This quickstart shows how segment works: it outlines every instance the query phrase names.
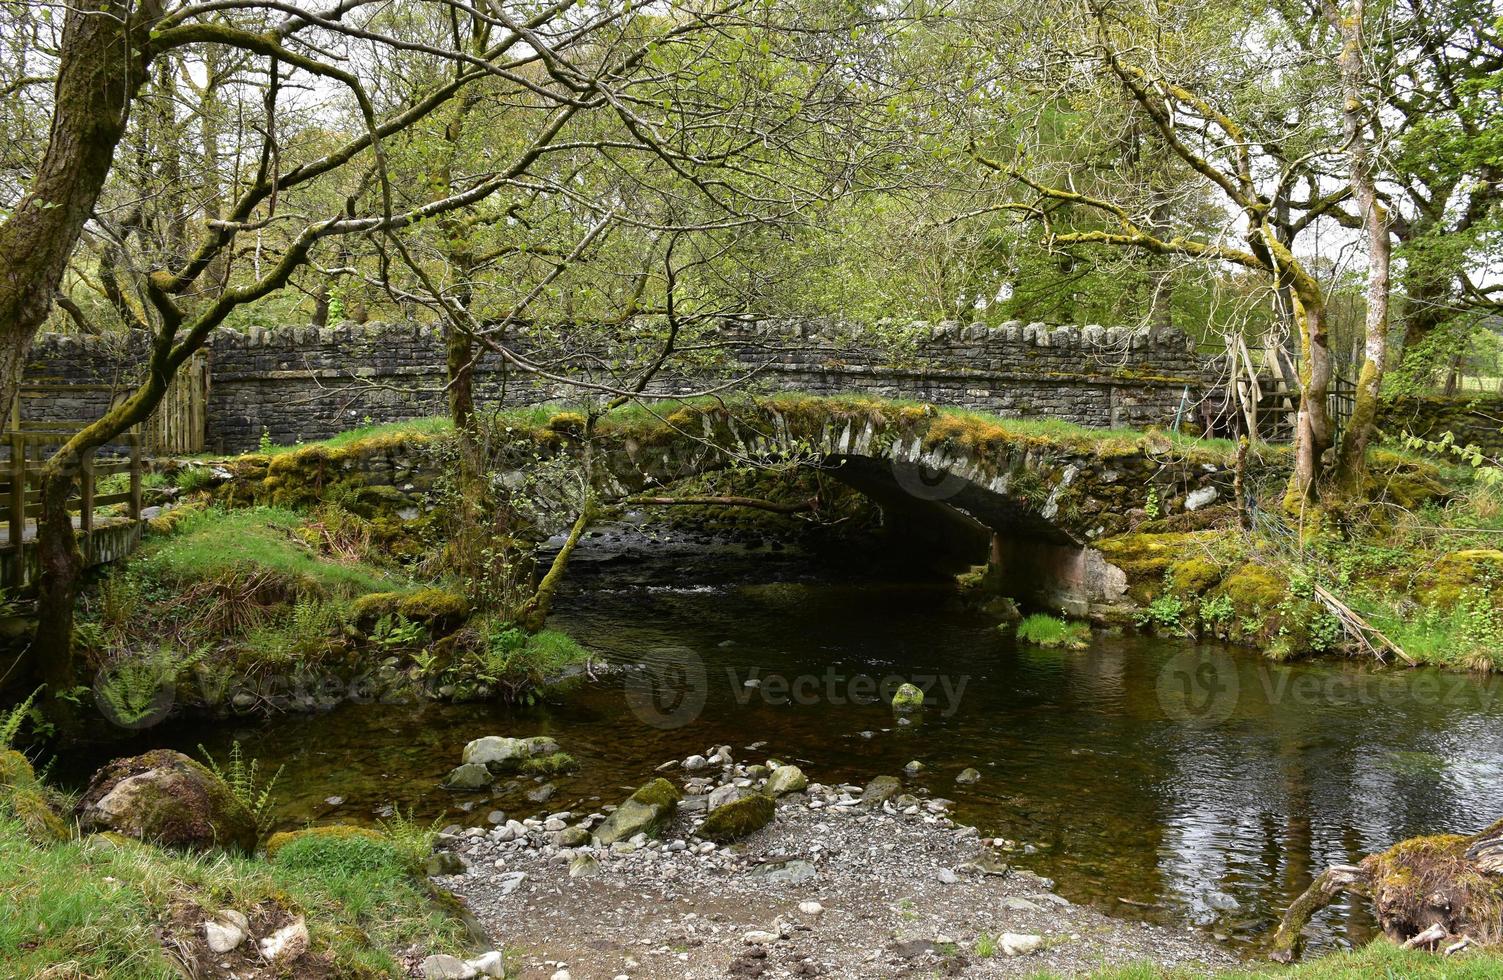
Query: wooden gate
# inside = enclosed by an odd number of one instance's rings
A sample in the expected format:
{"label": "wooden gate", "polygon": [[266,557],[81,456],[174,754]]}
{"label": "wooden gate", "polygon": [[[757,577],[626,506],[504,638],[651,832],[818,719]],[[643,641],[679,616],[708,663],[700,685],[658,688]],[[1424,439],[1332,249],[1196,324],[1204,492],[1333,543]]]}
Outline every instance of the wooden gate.
{"label": "wooden gate", "polygon": [[208,357],[203,351],[193,355],[175,374],[155,412],[141,426],[143,449],[149,455],[195,454],[204,451],[205,441],[207,400],[210,375]]}

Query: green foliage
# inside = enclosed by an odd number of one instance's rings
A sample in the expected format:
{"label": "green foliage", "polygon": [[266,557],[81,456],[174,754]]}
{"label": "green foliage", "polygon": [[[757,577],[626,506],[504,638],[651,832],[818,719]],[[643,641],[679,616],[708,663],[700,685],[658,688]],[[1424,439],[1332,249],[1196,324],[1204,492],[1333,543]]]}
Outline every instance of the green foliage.
{"label": "green foliage", "polygon": [[1148,629],[1170,634],[1183,634],[1188,632],[1185,620],[1190,606],[1184,598],[1168,589],[1171,584],[1170,577],[1166,572],[1165,581],[1166,588],[1151,600],[1144,611],[1137,616],[1136,621],[1139,628]]}
{"label": "green foliage", "polygon": [[33,710],[37,698],[41,692],[39,688],[13,707],[0,713],[0,750],[9,749]]}
{"label": "green foliage", "polygon": [[208,653],[206,648],[187,650],[168,643],[163,643],[144,653],[128,653],[101,670],[95,680],[94,688],[98,696],[106,701],[115,719],[128,725],[152,718],[160,709],[163,692],[172,690],[183,672],[195,666]]}
{"label": "green foliage", "polygon": [[426,637],[426,630],[422,623],[409,620],[404,615],[387,613],[378,618],[370,634],[369,640],[381,649],[389,651],[406,649],[421,646]]}
{"label": "green foliage", "polygon": [[1198,612],[1202,628],[1207,633],[1225,638],[1229,636],[1232,623],[1236,613],[1234,605],[1230,597],[1223,593],[1200,600]]}
{"label": "green foliage", "polygon": [[393,805],[391,816],[377,821],[380,829],[408,867],[416,868],[432,853],[443,824],[443,815],[438,816],[426,824],[414,820],[411,808],[405,815],[399,805]]}
{"label": "green foliage", "polygon": [[1020,641],[1041,647],[1079,650],[1088,648],[1091,632],[1088,624],[1072,622],[1045,614],[1032,614],[1016,625],[1016,636]]}
{"label": "green foliage", "polygon": [[260,832],[264,834],[273,821],[276,804],[275,787],[282,771],[281,767],[268,779],[263,780],[259,768],[259,759],[245,759],[240,742],[232,742],[227,762],[222,768],[202,744],[198,747],[207,767],[226,785],[231,793],[252,815]]}
{"label": "green foliage", "polygon": [[975,955],[979,958],[987,959],[992,957],[996,954],[998,947],[996,939],[989,933],[983,932],[977,938],[975,946]]}
{"label": "green foliage", "polygon": [[207,488],[213,480],[212,472],[208,466],[188,465],[179,469],[174,478],[175,485],[184,493],[191,494]]}
{"label": "green foliage", "polygon": [[405,853],[391,840],[372,834],[322,834],[308,833],[292,835],[292,839],[277,849],[271,860],[274,865],[284,870],[308,876],[325,876],[356,879],[367,876],[398,878],[411,872],[412,864]]}
{"label": "green foliage", "polygon": [[392,951],[413,947],[460,953],[466,948],[463,923],[435,905],[426,887],[410,874],[395,845],[367,854],[342,853],[325,860],[310,851],[288,865],[220,853],[182,854],[127,842],[112,842],[96,837],[44,846],[31,842],[16,819],[0,815],[0,894],[6,895],[6,914],[0,918],[0,962],[7,977],[108,977],[112,980],[170,980],[183,974],[181,964],[169,958],[169,948],[189,948],[202,941],[202,915],[183,916],[183,908],[274,912],[284,920],[305,914],[313,940],[315,953],[335,977],[402,976],[406,973]]}

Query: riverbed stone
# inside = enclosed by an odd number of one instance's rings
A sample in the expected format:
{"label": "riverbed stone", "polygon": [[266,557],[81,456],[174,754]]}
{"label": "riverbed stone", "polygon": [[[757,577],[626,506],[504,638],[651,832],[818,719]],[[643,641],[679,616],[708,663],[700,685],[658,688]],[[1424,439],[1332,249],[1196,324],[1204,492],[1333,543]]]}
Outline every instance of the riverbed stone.
{"label": "riverbed stone", "polygon": [[998,940],[998,948],[1008,957],[1027,955],[1039,950],[1044,942],[1041,935],[1004,933]]}
{"label": "riverbed stone", "polygon": [[496,779],[489,767],[483,764],[467,762],[453,769],[443,781],[444,788],[461,791],[481,789],[491,785]]}
{"label": "riverbed stone", "polygon": [[681,796],[673,784],[660,777],[641,787],[629,797],[594,831],[593,836],[597,844],[605,846],[629,839],[638,833],[645,833],[650,837],[656,837],[673,817]]}
{"label": "riverbed stone", "polygon": [[924,701],[923,691],[911,683],[903,683],[894,693],[891,703],[892,710],[899,713],[909,713],[921,709]]}
{"label": "riverbed stone", "polygon": [[770,797],[760,794],[751,794],[712,809],[698,831],[699,836],[718,843],[726,843],[746,837],[771,822],[775,814],[775,804]]}
{"label": "riverbed stone", "polygon": [[74,811],[82,833],[112,831],[167,847],[200,851],[214,848],[253,851],[258,835],[255,819],[246,806],[237,799],[226,784],[210,770],[179,752],[155,749],[142,755],[114,760],[96,772]]}
{"label": "riverbed stone", "polygon": [[895,796],[901,791],[902,785],[897,777],[883,775],[876,777],[867,784],[862,793],[861,798],[862,803],[879,804]]}
{"label": "riverbed stone", "polygon": [[768,796],[777,797],[795,792],[800,792],[807,788],[808,783],[807,776],[797,765],[783,765],[774,770],[768,777],[764,789]]}
{"label": "riverbed stone", "polygon": [[707,800],[707,808],[713,810],[748,795],[748,790],[744,789],[733,784],[727,784],[716,788],[710,793]]}
{"label": "riverbed stone", "polygon": [[426,957],[421,966],[422,976],[427,980],[469,980],[477,975],[477,969],[457,957],[446,954],[437,954]]}
{"label": "riverbed stone", "polygon": [[812,862],[802,859],[793,859],[788,861],[759,865],[748,872],[748,876],[770,884],[785,885],[795,885],[804,883],[814,878],[818,872]]}
{"label": "riverbed stone", "polygon": [[960,772],[956,777],[956,783],[963,785],[971,785],[979,782],[981,778],[981,773],[975,768],[968,767]]}

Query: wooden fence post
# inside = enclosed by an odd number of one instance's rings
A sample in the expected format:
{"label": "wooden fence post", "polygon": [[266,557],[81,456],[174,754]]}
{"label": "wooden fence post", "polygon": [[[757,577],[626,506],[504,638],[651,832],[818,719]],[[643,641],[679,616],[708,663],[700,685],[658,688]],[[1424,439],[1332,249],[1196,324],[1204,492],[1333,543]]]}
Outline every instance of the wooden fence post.
{"label": "wooden fence post", "polygon": [[11,434],[11,471],[9,536],[14,556],[14,563],[12,571],[12,581],[7,584],[13,587],[19,587],[25,584],[26,576],[24,540],[26,487],[26,444],[23,434],[14,430]]}

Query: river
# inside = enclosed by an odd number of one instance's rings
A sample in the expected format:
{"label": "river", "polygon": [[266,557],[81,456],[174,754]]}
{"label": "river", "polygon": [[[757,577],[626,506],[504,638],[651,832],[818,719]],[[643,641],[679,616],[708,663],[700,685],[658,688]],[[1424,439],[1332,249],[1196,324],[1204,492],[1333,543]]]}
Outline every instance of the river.
{"label": "river", "polygon": [[[221,759],[234,739],[267,770],[283,768],[277,790],[282,825],[370,819],[396,805],[423,818],[481,824],[496,807],[514,815],[614,802],[662,763],[729,742],[739,756],[797,761],[816,780],[861,782],[923,763],[905,782],[956,802],[957,818],[1018,843],[1014,863],[1058,879],[1060,893],[1115,914],[1194,924],[1247,949],[1319,870],[1419,833],[1474,830],[1497,818],[1503,782],[1503,681],[1425,671],[1369,671],[1341,663],[1277,665],[1248,652],[1195,646],[1188,641],[1098,634],[1087,651],[1062,653],[1019,645],[989,617],[960,607],[951,588],[907,570],[856,560],[825,566],[787,555],[704,555],[687,548],[646,562],[584,553],[553,621],[620,669],[567,685],[535,705],[348,705],[324,714],[212,725],[166,725],[141,734],[136,744],[207,749]],[[454,795],[437,788],[468,740],[486,734],[551,734],[583,764],[578,773],[555,779],[556,794],[544,805],[525,798],[530,782],[495,797]],[[1314,950],[1361,943],[1373,928],[1365,912],[1338,903],[1319,917]],[[875,693],[901,679],[931,689],[917,723],[900,725]],[[958,786],[955,776],[967,766],[980,770],[980,782]]]}

